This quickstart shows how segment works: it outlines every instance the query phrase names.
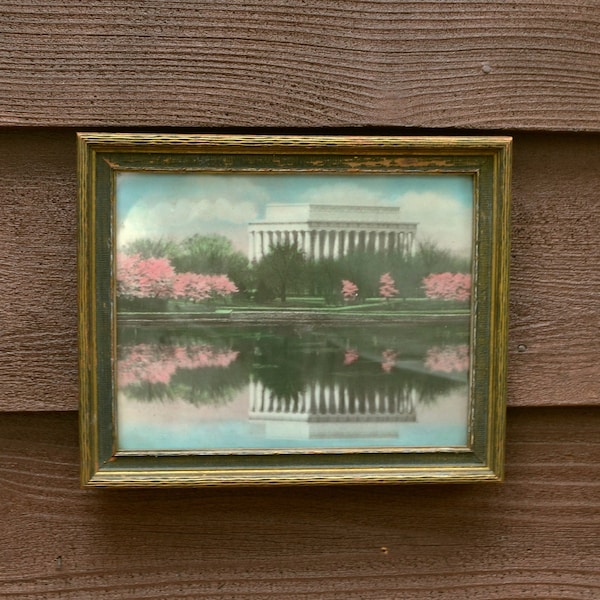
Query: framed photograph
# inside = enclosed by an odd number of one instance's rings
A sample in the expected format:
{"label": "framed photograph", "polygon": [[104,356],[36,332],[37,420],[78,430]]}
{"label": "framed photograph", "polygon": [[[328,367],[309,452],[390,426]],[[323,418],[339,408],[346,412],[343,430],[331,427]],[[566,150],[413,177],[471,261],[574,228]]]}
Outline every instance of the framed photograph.
{"label": "framed photograph", "polygon": [[80,199],[79,293],[82,479],[83,486],[177,486],[489,481],[502,479],[505,417],[511,139],[504,137],[375,137],[133,134],[83,133],[78,136]]}

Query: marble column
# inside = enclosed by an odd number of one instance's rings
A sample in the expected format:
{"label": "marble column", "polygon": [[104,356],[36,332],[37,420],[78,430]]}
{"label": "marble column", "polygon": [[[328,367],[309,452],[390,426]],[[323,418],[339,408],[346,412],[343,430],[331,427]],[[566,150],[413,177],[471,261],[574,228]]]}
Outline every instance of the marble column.
{"label": "marble column", "polygon": [[248,247],[248,257],[251,262],[255,259],[255,237],[256,233],[252,231],[249,232]]}
{"label": "marble column", "polygon": [[333,234],[333,258],[339,258],[340,254],[340,234],[338,231],[334,231]]}
{"label": "marble column", "polygon": [[264,232],[260,231],[253,232],[254,238],[254,260],[259,260],[263,257],[262,239],[263,233]]}

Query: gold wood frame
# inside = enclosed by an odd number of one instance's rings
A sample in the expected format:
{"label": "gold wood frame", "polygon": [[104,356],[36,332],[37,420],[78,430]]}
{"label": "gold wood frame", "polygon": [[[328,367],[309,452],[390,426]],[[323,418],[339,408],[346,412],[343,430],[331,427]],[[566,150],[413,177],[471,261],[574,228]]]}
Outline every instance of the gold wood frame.
{"label": "gold wood frame", "polygon": [[[497,481],[503,478],[508,306],[509,220],[511,139],[506,137],[373,137],[223,135],[181,135],[82,133],[78,135],[79,195],[79,312],[81,400],[80,406],[81,468],[82,485],[90,487],[115,486],[174,486],[304,484],[417,482],[454,482]],[[468,352],[466,372],[445,374],[448,389],[455,385],[456,389],[465,390],[465,441],[460,443],[450,443],[447,437],[430,438],[426,444],[390,442],[395,433],[387,433],[386,443],[376,444],[360,441],[353,445],[346,442],[336,445],[335,434],[321,432],[337,431],[338,421],[334,420],[313,425],[305,413],[301,425],[285,421],[272,411],[267,415],[262,403],[254,413],[259,415],[251,425],[263,431],[280,429],[293,438],[295,429],[301,427],[309,433],[295,446],[287,442],[270,446],[268,442],[232,447],[221,447],[208,442],[203,446],[196,441],[170,445],[166,442],[138,442],[134,435],[147,427],[136,423],[134,414],[144,415],[155,405],[162,415],[173,414],[179,405],[188,410],[188,404],[177,403],[166,376],[160,381],[145,379],[146,386],[162,390],[162,400],[157,404],[141,404],[147,400],[134,399],[125,404],[117,382],[119,369],[123,372],[127,354],[134,347],[148,352],[149,343],[127,346],[124,341],[127,336],[148,339],[154,334],[158,322],[168,332],[177,330],[177,335],[190,336],[188,323],[216,324],[219,333],[235,317],[243,321],[242,332],[252,331],[252,340],[275,339],[274,327],[278,323],[297,329],[315,346],[315,333],[341,324],[361,328],[377,327],[379,337],[391,345],[393,350],[380,360],[379,354],[387,352],[386,346],[369,341],[369,352],[378,353],[375,367],[366,363],[368,358],[357,360],[362,348],[356,349],[354,334],[346,334],[338,352],[328,341],[320,343],[315,357],[306,358],[308,351],[294,349],[294,357],[317,364],[319,375],[310,376],[303,371],[290,367],[276,385],[297,385],[292,391],[285,392],[277,400],[280,412],[293,404],[295,412],[305,399],[302,395],[309,385],[323,385],[332,378],[328,361],[362,364],[363,372],[374,372],[375,381],[390,382],[389,373],[396,369],[406,369],[406,378],[418,378],[432,369],[410,355],[403,361],[399,358],[404,347],[396,341],[396,347],[389,341],[394,331],[402,332],[392,339],[409,339],[415,327],[429,327],[423,323],[436,323],[421,335],[436,342],[454,326],[449,324],[453,319],[464,324],[456,329]],[[252,176],[262,176],[258,184],[290,182],[289,194],[302,198],[304,182],[322,181],[318,178],[331,175],[350,196],[356,181],[362,186],[361,193],[368,195],[370,183],[387,186],[390,181],[403,185],[407,181],[417,181],[421,195],[406,195],[402,198],[416,197],[421,204],[428,202],[441,179],[431,179],[445,176],[452,183],[457,176],[472,192],[468,227],[471,235],[469,257],[470,272],[465,274],[473,282],[469,298],[453,312],[447,306],[458,306],[459,301],[430,293],[431,298],[422,298],[421,275],[426,272],[415,256],[415,238],[416,224],[400,224],[388,235],[396,208],[389,201],[390,209],[373,204],[371,213],[365,211],[366,219],[383,221],[377,226],[382,230],[372,234],[347,232],[330,234],[297,233],[274,236],[267,230],[267,220],[257,221],[251,210],[257,211],[266,187],[253,192],[257,200],[247,201],[225,191],[230,182],[245,182]],[[180,313],[175,314],[172,308],[151,311],[147,314],[121,308],[127,300],[134,308],[143,294],[137,288],[127,296],[118,277],[123,259],[117,259],[118,236],[125,219],[124,214],[139,201],[123,186],[131,180],[140,185],[147,181],[157,182],[168,195],[170,179],[155,179],[158,175],[170,177],[198,176],[220,191],[220,200],[209,199],[218,217],[206,212],[195,222],[198,230],[215,232],[211,239],[216,239],[222,221],[232,217],[222,217],[222,206],[227,206],[240,234],[246,235],[238,223],[248,211],[247,237],[252,240],[247,261],[242,267],[249,283],[243,285],[228,272],[223,276],[230,287],[225,291],[216,288],[216,281],[198,271],[186,274],[191,281],[210,281],[213,296],[204,295],[192,297],[192,292],[179,292],[178,301],[167,300],[179,310],[190,310],[189,323],[181,320]],[[362,296],[353,282],[324,300],[315,292],[317,275],[311,275],[312,292],[298,292],[297,306],[290,307],[285,290],[269,288],[264,305],[259,305],[261,278],[255,273],[269,273],[266,256],[272,256],[276,251],[289,252],[303,269],[318,269],[326,263],[337,273],[343,273],[341,265],[355,268],[348,256],[381,261],[381,269],[373,276],[377,278],[383,269],[400,274],[408,298],[402,298],[389,272],[373,281],[373,291]],[[209,368],[199,374],[213,373],[222,389],[231,384],[232,374],[225,382],[222,368],[225,354],[237,370],[235,376],[240,378],[239,390],[249,381],[260,382],[261,403],[265,397],[263,382],[277,370],[262,358],[265,352],[276,356],[281,346],[265,346],[261,340],[250,347],[242,335],[244,344],[222,350],[217,365],[213,346],[205,342],[191,342],[185,347],[186,367],[179,366],[179,378],[183,380],[192,371],[190,353],[196,352],[194,365],[198,364],[198,352],[210,353]],[[335,377],[345,377],[342,394],[339,386],[321,394],[329,394],[338,404],[347,402],[346,408],[339,409],[348,421],[350,412],[367,410],[354,399],[357,408],[350,407],[348,398],[354,398],[352,387],[362,385],[360,377],[349,378],[350,367],[336,366]],[[310,218],[328,213],[330,222],[335,211],[351,213],[351,204],[317,204],[310,204]],[[378,386],[376,394],[365,390],[366,406],[376,403],[388,406],[390,401]],[[164,232],[176,231],[175,225],[183,231],[187,227],[186,218],[178,216],[179,221],[164,223]],[[300,211],[291,202],[282,209],[272,208],[273,215],[283,210],[285,219]],[[315,430],[330,436],[326,442],[310,440]],[[190,414],[205,414],[204,400],[199,400],[201,405],[189,408]],[[368,427],[377,434],[384,428],[383,421],[373,422]],[[412,423],[395,425],[398,431],[414,431]],[[181,274],[169,271],[171,285],[178,280]],[[250,392],[243,391],[237,403],[242,406]],[[259,358],[244,358],[247,346]],[[248,423],[242,422],[239,431],[248,436]],[[127,390],[137,390],[142,386],[136,379]],[[242,297],[242,291],[245,295],[238,308],[230,299]],[[142,254],[131,254],[139,267]],[[353,425],[353,435],[360,437],[359,425]],[[145,189],[149,198],[153,184],[148,183]],[[407,273],[411,268],[416,274],[411,281]],[[134,370],[139,375],[140,365],[136,362]],[[423,353],[424,343],[419,342],[419,352]],[[151,205],[149,200],[144,206],[147,213]],[[121,375],[121,385],[125,386],[125,375]],[[430,383],[418,383],[424,390]],[[435,426],[445,431],[443,422]],[[350,437],[348,425],[343,434]],[[156,216],[156,225],[161,226],[160,218]],[[449,210],[445,220],[449,222],[451,217]],[[215,394],[208,399],[215,404]],[[275,392],[269,392],[271,401]]]}

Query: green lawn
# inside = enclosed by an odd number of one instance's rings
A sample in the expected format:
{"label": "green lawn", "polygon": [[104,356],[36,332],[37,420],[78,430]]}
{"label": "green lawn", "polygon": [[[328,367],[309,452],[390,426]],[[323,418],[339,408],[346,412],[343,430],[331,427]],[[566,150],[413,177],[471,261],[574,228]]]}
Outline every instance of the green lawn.
{"label": "green lawn", "polygon": [[[277,300],[258,305],[251,301],[236,300],[228,303],[211,302],[198,304],[184,301],[168,301],[167,312],[192,313],[229,313],[241,311],[264,312],[274,311],[276,312],[295,311],[327,313],[343,313],[347,312],[376,314],[380,313],[391,314],[454,314],[467,313],[469,309],[468,304],[463,302],[435,300],[424,298],[395,299],[388,301],[378,298],[369,298],[360,302],[351,302],[338,305],[327,305],[322,297],[289,297],[286,303]],[[130,312],[124,307],[121,312]]]}

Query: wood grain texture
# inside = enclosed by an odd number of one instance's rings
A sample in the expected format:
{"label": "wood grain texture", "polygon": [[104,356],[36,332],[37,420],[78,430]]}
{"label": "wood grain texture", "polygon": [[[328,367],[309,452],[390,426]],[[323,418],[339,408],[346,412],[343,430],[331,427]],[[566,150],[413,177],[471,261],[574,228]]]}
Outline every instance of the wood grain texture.
{"label": "wood grain texture", "polygon": [[514,147],[512,222],[511,293],[509,356],[509,403],[513,405],[580,404],[600,403],[600,249],[600,203],[597,198],[600,181],[600,140],[597,136],[579,137],[551,135],[520,137]]}
{"label": "wood grain texture", "polygon": [[427,1],[291,0],[213,2],[209,0],[143,0],[67,2],[63,0],[3,0],[0,11],[0,125],[99,127],[339,126],[390,125],[409,127],[441,127],[600,131],[600,6],[595,0],[498,2],[458,0]]}
{"label": "wood grain texture", "polygon": [[287,598],[363,600],[403,599],[550,599],[593,600],[600,592],[600,415],[599,408],[509,409],[506,482],[502,484],[183,490],[82,491],[78,489],[77,419],[75,413],[0,414],[0,507],[0,598],[26,600],[154,598]]}
{"label": "wood grain texture", "polygon": [[0,136],[0,293],[3,300],[0,316],[0,406],[5,410],[29,410],[76,407],[78,391],[77,366],[77,284],[76,261],[77,245],[76,150],[74,133],[44,132],[5,135]]}
{"label": "wood grain texture", "polygon": [[[600,403],[600,299],[600,204],[597,197],[600,184],[600,137],[592,135],[541,135],[523,134],[516,137],[514,145],[510,339],[509,344],[509,405],[568,405]],[[48,130],[44,131],[6,131],[0,140],[0,293],[6,300],[0,315],[0,410],[71,410],[77,407],[76,258],[76,201],[75,136],[73,131]]]}

